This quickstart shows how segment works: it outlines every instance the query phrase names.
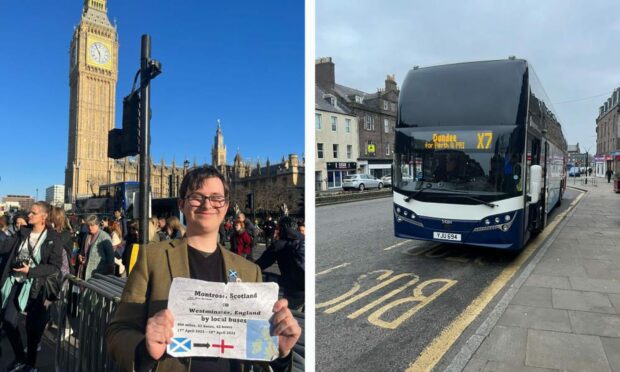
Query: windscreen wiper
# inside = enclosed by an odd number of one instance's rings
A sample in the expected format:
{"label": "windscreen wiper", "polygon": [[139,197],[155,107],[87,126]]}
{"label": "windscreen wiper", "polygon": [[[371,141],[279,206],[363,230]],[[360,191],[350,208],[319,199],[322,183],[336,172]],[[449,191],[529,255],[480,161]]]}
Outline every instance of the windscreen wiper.
{"label": "windscreen wiper", "polygon": [[[412,198],[414,198],[419,194],[424,191],[431,188],[432,186],[432,184],[431,183],[427,183],[425,188],[421,188],[412,195],[410,195],[404,198],[405,202],[409,202]],[[421,181],[422,183],[424,182],[422,181]]]}
{"label": "windscreen wiper", "polygon": [[463,194],[457,194],[459,193],[451,195],[451,196],[465,198],[475,201],[490,207],[493,208],[499,206],[496,204],[494,204],[474,197],[469,195]]}

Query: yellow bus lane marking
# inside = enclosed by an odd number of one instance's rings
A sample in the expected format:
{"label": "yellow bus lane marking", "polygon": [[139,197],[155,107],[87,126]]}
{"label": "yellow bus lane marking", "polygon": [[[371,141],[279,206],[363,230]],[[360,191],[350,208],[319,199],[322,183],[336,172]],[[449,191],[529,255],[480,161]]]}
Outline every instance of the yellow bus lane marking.
{"label": "yellow bus lane marking", "polygon": [[410,364],[406,371],[409,372],[428,371],[432,370],[463,332],[478,316],[497,294],[512,278],[518,270],[538,248],[547,237],[554,231],[557,226],[574,207],[586,193],[582,193],[574,200],[568,208],[554,219],[538,236],[533,239],[519,256],[502,271],[499,275],[478,297],[474,299],[466,309],[449,325],[423,350],[415,361]]}
{"label": "yellow bus lane marking", "polygon": [[337,269],[345,267],[351,264],[349,263],[343,263],[343,264],[327,269],[316,274],[315,276],[318,276],[323,275],[329,273]]}
{"label": "yellow bus lane marking", "polygon": [[[360,275],[355,282],[350,290],[331,300],[316,305],[316,309],[328,307],[324,312],[330,314],[334,313],[403,278],[409,278],[409,281],[348,315],[347,318],[354,319],[383,303],[384,304],[368,316],[369,323],[385,329],[395,329],[458,282],[456,280],[448,279],[431,279],[421,283],[419,276],[412,273],[403,273],[392,276],[393,270],[377,270],[370,273]],[[391,321],[381,320],[382,315],[396,307],[413,301],[418,303]],[[358,294],[362,286],[362,281],[377,274],[381,274],[374,280],[382,282]],[[416,286],[413,290],[413,294],[390,302],[385,304],[388,300],[412,286]],[[431,293],[424,295],[424,290],[428,287],[438,283],[442,284]]]}

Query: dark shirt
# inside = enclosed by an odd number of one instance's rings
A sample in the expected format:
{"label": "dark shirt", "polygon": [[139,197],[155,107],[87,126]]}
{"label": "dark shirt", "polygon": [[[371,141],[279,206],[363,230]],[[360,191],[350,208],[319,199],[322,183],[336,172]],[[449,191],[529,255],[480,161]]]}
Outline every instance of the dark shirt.
{"label": "dark shirt", "polygon": [[[190,273],[190,277],[193,279],[215,282],[225,282],[224,268],[222,254],[219,248],[210,254],[198,250],[188,245],[188,253]],[[191,367],[192,371],[239,371],[239,366],[236,360],[220,358],[201,357],[203,358],[192,358]]]}

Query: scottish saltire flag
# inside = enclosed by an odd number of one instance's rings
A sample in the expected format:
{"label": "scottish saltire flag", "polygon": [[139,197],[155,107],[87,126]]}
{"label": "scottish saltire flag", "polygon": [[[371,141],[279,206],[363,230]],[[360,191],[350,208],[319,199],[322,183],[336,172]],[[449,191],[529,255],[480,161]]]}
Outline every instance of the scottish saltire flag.
{"label": "scottish saltire flag", "polygon": [[187,352],[191,351],[192,347],[192,344],[191,339],[187,338],[173,338],[172,341],[171,345],[169,347],[170,351],[175,352]]}

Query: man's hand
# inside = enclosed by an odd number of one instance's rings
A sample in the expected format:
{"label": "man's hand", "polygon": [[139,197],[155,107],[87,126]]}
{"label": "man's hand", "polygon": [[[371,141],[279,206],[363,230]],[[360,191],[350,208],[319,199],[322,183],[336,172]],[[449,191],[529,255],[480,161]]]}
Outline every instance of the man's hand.
{"label": "man's hand", "polygon": [[29,266],[27,264],[23,264],[23,266],[22,267],[17,269],[13,269],[13,271],[18,272],[19,272],[23,273],[27,275],[29,271]]}
{"label": "man's hand", "polygon": [[85,257],[83,255],[79,254],[78,257],[78,261],[80,264],[84,264],[85,260]]}
{"label": "man's hand", "polygon": [[293,316],[288,306],[288,301],[285,299],[280,299],[275,303],[273,308],[274,314],[271,321],[274,328],[274,335],[279,337],[279,347],[280,357],[286,357],[298,340],[301,334],[301,329],[297,321]]}
{"label": "man's hand", "polygon": [[170,344],[173,336],[173,330],[174,320],[171,311],[167,309],[164,309],[155,314],[154,316],[148,319],[147,324],[145,338],[146,348],[148,352],[153,359],[158,360],[162,357],[166,350],[167,344]]}

